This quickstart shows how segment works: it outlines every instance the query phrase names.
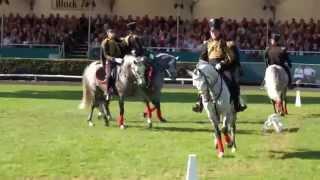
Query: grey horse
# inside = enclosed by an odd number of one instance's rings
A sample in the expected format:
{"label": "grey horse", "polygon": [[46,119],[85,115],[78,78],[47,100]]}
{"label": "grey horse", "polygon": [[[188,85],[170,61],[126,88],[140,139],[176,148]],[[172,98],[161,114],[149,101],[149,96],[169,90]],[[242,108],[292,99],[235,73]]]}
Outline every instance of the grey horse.
{"label": "grey horse", "polygon": [[[124,116],[124,102],[125,96],[129,94],[133,91],[139,86],[144,87],[146,83],[145,78],[145,71],[146,67],[145,62],[145,58],[141,57],[137,57],[132,55],[127,55],[124,57],[124,61],[121,66],[117,66],[116,72],[117,76],[115,82],[116,90],[119,96],[119,102],[120,114],[118,120],[118,124],[121,129],[125,129]],[[109,106],[110,100],[105,98],[104,92],[105,90],[103,83],[105,83],[96,78],[99,71],[103,72],[102,65],[100,62],[97,61],[90,64],[85,70],[83,76],[83,95],[81,104],[79,106],[80,110],[86,107],[90,107],[91,109],[88,119],[89,126],[93,126],[92,120],[93,112],[95,107],[99,107],[104,119],[107,126],[109,125],[109,121],[111,117]]]}
{"label": "grey horse", "polygon": [[[214,129],[215,135],[215,142],[218,153],[219,158],[223,157],[224,153],[224,149],[222,141],[221,132],[223,133],[226,142],[228,147],[232,148],[232,152],[236,152],[236,121],[237,115],[233,103],[230,99],[230,93],[226,84],[223,78],[213,66],[207,62],[200,60],[194,72],[188,71],[188,73],[192,76],[193,82],[193,86],[195,86],[202,97],[202,101],[205,109]],[[223,125],[220,131],[219,124],[221,121]]]}
{"label": "grey horse", "polygon": [[[160,53],[156,55],[155,54],[154,60],[150,63],[149,64],[150,69],[151,67],[152,75],[147,72],[147,76],[149,80],[149,84],[145,90],[144,88],[144,100],[146,104],[146,106],[145,110],[143,114],[145,118],[147,118],[148,123],[150,128],[152,127],[152,122],[151,120],[152,116],[152,112],[156,110],[157,116],[157,117],[160,121],[161,122],[166,122],[166,120],[162,115],[160,101],[161,95],[161,91],[163,87],[165,75],[167,73],[169,77],[174,81],[177,75],[176,68],[176,62],[179,58],[166,53]],[[152,103],[154,107],[151,107]]]}
{"label": "grey horse", "polygon": [[279,113],[283,116],[288,113],[287,106],[287,98],[286,93],[287,95],[288,80],[288,76],[284,69],[281,66],[277,65],[271,65],[266,69],[265,76],[265,87],[268,95],[273,105],[274,111],[275,113]]}

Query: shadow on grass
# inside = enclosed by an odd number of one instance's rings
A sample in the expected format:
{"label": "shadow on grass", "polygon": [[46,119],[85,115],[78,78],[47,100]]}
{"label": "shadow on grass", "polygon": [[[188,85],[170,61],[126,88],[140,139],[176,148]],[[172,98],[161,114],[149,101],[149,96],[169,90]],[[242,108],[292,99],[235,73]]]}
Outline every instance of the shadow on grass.
{"label": "shadow on grass", "polygon": [[[61,90],[51,91],[26,90],[22,90],[20,91],[4,92],[0,92],[0,97],[9,98],[20,98],[41,99],[54,99],[73,100],[80,100],[82,96],[82,91]],[[178,92],[163,92],[161,98],[162,102],[178,102],[182,103],[195,102],[197,97],[196,93]],[[128,97],[127,96],[126,101],[140,101],[142,100],[141,96],[137,95],[133,97]],[[116,96],[113,101],[119,100]]]}
{"label": "shadow on grass", "polygon": [[308,114],[306,115],[302,116],[305,118],[320,118],[320,114]]}
{"label": "shadow on grass", "polygon": [[[282,133],[297,133],[299,130],[299,128],[287,128],[283,129]],[[264,133],[263,131],[263,135],[270,135],[274,133],[276,133],[274,129],[270,129],[266,130]]]}
{"label": "shadow on grass", "polygon": [[[212,129],[208,128],[202,129],[196,128],[180,127],[155,127],[152,129],[160,131],[178,132],[191,132],[189,133],[196,132],[205,132],[212,133],[213,131]],[[237,130],[236,134],[260,134],[260,133],[254,130]]]}
{"label": "shadow on grass", "polygon": [[[20,91],[0,92],[0,97],[11,98],[20,98],[43,99],[56,99],[73,100],[77,100],[81,99],[82,95],[82,90],[77,91],[67,90],[46,91],[30,90],[22,90]],[[169,102],[178,103],[192,103],[196,102],[197,96],[197,92],[163,92],[161,98],[162,102],[171,103]],[[262,104],[271,103],[266,95],[260,95],[254,94],[256,95],[247,95],[245,96],[247,103]],[[302,97],[303,104],[314,104],[320,101],[320,97]],[[138,96],[133,97],[129,97],[125,100],[130,101],[139,101],[143,100]],[[288,102],[295,102],[295,96],[288,96]],[[316,118],[320,116],[319,114],[315,114]],[[113,100],[117,100],[116,96]]]}
{"label": "shadow on grass", "polygon": [[[270,103],[270,107],[271,105],[269,98],[265,95],[260,95],[255,94],[255,95],[245,95],[247,103],[259,104],[263,104]],[[301,97],[303,104],[316,104],[320,101],[320,97],[316,97],[318,96],[314,97]],[[295,96],[288,96],[287,99],[288,102],[295,102]]]}
{"label": "shadow on grass", "polygon": [[314,159],[312,160],[320,159],[320,151],[315,151],[303,150],[299,150],[294,152],[278,151],[270,151],[270,152],[274,158],[275,157],[279,159],[289,159],[293,158],[306,159]]}
{"label": "shadow on grass", "polygon": [[265,123],[262,121],[256,122],[258,121],[243,121],[239,120],[241,121],[236,121],[237,124],[259,124],[257,125],[261,124],[261,125]]}

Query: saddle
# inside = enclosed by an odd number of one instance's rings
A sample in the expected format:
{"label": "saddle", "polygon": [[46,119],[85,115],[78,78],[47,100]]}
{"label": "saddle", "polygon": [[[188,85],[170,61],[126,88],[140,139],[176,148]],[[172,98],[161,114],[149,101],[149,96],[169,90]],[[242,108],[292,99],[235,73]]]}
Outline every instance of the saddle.
{"label": "saddle", "polygon": [[[105,71],[103,67],[99,67],[101,68],[97,69],[96,74],[96,79],[100,88],[104,91],[115,90],[114,85],[115,85],[116,77],[116,67],[111,69],[110,77],[108,81],[105,79],[106,75]],[[105,83],[109,82],[108,83],[108,84]],[[110,89],[107,89],[108,88]]]}

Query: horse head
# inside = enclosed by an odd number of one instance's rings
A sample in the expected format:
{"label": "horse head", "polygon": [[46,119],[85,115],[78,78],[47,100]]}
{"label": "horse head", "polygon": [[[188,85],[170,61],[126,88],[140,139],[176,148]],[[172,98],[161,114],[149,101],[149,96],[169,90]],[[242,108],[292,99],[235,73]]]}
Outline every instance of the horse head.
{"label": "horse head", "polygon": [[176,63],[179,58],[169,54],[165,53],[160,53],[156,55],[156,57],[158,60],[158,62],[162,68],[166,71],[169,77],[174,80],[177,76]]}
{"label": "horse head", "polygon": [[145,75],[146,66],[145,65],[145,58],[143,57],[137,56],[133,56],[129,55],[125,57],[125,65],[129,67],[131,73],[132,73],[136,80],[138,85],[140,86],[144,86],[146,84]]}

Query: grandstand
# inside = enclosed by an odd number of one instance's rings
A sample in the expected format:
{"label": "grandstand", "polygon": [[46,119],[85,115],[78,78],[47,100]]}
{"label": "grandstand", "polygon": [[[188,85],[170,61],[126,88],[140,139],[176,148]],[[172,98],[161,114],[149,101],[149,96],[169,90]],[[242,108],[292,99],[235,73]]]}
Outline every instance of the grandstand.
{"label": "grandstand", "polygon": [[[249,81],[245,78],[248,83],[261,81],[263,65],[262,52],[268,44],[268,38],[274,30],[283,34],[281,43],[288,48],[295,63],[318,64],[320,45],[320,19],[314,11],[307,12],[298,8],[301,4],[299,0],[289,1],[279,1],[267,0],[230,3],[230,0],[225,1],[193,0],[175,0],[155,1],[139,0],[134,4],[124,0],[85,0],[81,1],[61,0],[40,1],[30,0],[26,1],[16,0],[3,0],[0,5],[1,13],[1,39],[0,58],[18,58],[81,59],[98,59],[100,52],[100,43],[105,36],[106,28],[113,27],[123,37],[126,32],[126,22],[137,21],[137,27],[146,48],[158,51],[165,51],[181,57],[182,61],[191,62],[196,62],[203,42],[209,37],[208,18],[213,17],[220,17],[223,21],[223,34],[227,39],[235,41],[237,45],[242,51],[241,61],[245,64],[245,68],[257,73],[256,78]],[[303,2],[304,7],[314,8],[318,2],[313,0]],[[250,11],[246,11],[246,7],[251,7]],[[259,67],[252,70],[252,66]],[[313,68],[318,69],[318,65]],[[259,68],[259,72],[254,71]]]}

